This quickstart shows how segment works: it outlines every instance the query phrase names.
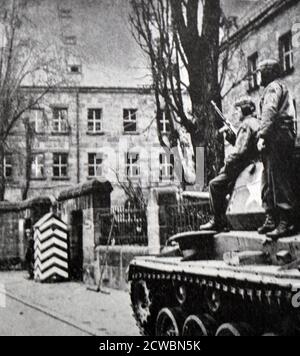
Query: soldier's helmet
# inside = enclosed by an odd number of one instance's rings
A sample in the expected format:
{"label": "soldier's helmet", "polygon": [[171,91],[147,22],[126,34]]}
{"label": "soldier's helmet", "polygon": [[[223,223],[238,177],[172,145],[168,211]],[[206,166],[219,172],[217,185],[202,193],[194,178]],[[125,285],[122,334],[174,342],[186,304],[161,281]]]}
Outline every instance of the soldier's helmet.
{"label": "soldier's helmet", "polygon": [[257,70],[261,72],[263,76],[273,77],[271,78],[275,79],[281,76],[281,66],[279,62],[277,60],[273,59],[267,59],[262,61],[258,64],[258,68]]}
{"label": "soldier's helmet", "polygon": [[251,97],[247,96],[241,96],[235,103],[235,107],[237,108],[241,108],[242,111],[244,115],[249,115],[253,114],[256,110],[256,106],[255,103]]}

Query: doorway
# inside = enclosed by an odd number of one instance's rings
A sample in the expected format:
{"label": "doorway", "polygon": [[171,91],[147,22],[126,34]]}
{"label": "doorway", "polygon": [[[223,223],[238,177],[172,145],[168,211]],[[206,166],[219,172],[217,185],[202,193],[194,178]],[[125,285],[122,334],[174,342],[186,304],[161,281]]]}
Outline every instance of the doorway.
{"label": "doorway", "polygon": [[83,280],[83,214],[81,210],[79,211],[73,211],[71,217],[71,225],[70,248],[70,277],[72,280],[81,281]]}

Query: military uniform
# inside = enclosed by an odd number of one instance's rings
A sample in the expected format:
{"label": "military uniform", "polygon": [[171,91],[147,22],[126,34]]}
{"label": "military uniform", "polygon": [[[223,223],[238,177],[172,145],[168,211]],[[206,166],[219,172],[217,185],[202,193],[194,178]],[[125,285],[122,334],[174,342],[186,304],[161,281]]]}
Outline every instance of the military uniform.
{"label": "military uniform", "polygon": [[[267,221],[264,227],[259,230],[260,233],[271,233],[272,238],[274,234],[273,230],[277,226],[276,221],[276,216],[279,215],[280,220],[283,224],[273,237],[280,237],[287,231],[288,219],[287,215],[292,211],[295,205],[295,196],[293,190],[291,179],[292,165],[292,157],[295,144],[296,133],[295,124],[295,111],[292,99],[286,85],[276,78],[268,84],[265,89],[260,102],[261,116],[261,127],[258,134],[259,138],[264,140],[265,149],[261,152],[264,166],[264,170],[262,180],[262,201],[267,214]],[[265,62],[265,66],[269,64],[269,62]]]}
{"label": "military uniform", "polygon": [[296,135],[294,125],[294,118],[291,114],[293,111],[289,97],[289,93],[285,85],[278,81],[273,81],[265,90],[261,102],[262,122],[259,137],[264,139],[266,147],[262,154],[265,170],[263,174],[262,196],[264,206],[267,212],[271,212],[278,208],[289,210],[293,209],[295,204],[295,200],[291,182],[291,178],[292,156],[295,144]]}
{"label": "military uniform", "polygon": [[[257,146],[257,135],[259,128],[259,124],[257,119],[251,115],[244,118],[237,133],[233,152],[229,155],[225,161],[225,165],[216,178],[210,182],[210,202],[212,211],[214,216],[214,220],[207,224],[200,227],[201,230],[222,230],[223,226],[226,225],[225,220],[225,215],[227,207],[227,203],[226,198],[228,194],[231,194],[235,183],[238,177],[247,166],[257,159],[258,155]],[[240,103],[247,105],[249,101],[245,100],[237,103],[237,107]],[[255,105],[250,101],[252,105],[252,114],[255,109]]]}

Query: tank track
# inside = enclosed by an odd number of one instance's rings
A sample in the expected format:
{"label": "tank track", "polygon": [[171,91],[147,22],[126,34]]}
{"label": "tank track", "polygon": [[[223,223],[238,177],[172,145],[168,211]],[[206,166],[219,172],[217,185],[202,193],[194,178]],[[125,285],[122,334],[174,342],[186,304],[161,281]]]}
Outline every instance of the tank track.
{"label": "tank track", "polygon": [[[139,315],[136,311],[136,300],[132,297],[132,305],[137,324],[142,335],[155,335],[155,322],[159,311],[163,308],[179,308],[183,318],[193,315],[206,315],[215,320],[217,326],[230,322],[243,324],[247,323],[249,327],[248,334],[262,335],[266,334],[287,335],[300,335],[300,313],[292,305],[292,300],[295,294],[291,285],[278,286],[276,282],[267,285],[261,283],[257,284],[253,282],[221,278],[217,276],[209,276],[201,277],[183,272],[164,272],[131,264],[129,278],[131,285],[131,296],[133,296],[137,283],[146,283],[151,299],[151,308],[149,308],[149,316],[146,322],[140,320]],[[175,292],[176,286],[183,286],[187,291],[187,298],[183,303],[179,302]],[[210,296],[214,294],[220,298],[220,308],[212,309]]]}

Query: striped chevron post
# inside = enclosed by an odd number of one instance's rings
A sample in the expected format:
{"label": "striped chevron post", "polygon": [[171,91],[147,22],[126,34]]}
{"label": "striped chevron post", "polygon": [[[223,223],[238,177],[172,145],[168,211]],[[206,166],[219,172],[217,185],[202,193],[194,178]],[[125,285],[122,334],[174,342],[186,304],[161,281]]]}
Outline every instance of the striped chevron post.
{"label": "striped chevron post", "polygon": [[68,252],[68,236],[67,225],[63,222],[53,213],[49,213],[42,218],[35,224],[34,243],[34,248],[35,254],[34,258],[35,262],[34,267],[34,275],[35,281],[42,282],[60,281],[69,279]]}

